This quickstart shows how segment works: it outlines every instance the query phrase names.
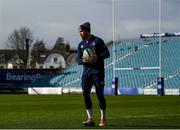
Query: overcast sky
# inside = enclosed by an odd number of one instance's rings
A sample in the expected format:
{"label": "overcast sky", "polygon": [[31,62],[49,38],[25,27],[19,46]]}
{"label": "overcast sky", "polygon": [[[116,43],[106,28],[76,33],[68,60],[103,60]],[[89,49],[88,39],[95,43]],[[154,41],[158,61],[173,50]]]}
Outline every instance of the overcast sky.
{"label": "overcast sky", "polygon": [[[80,39],[78,31],[78,26],[83,23],[88,21],[91,23],[92,33],[102,38],[106,42],[112,40],[112,0],[0,0],[0,48],[3,49],[8,47],[5,44],[7,40],[8,35],[12,33],[14,29],[18,29],[25,26],[29,28],[33,32],[34,40],[38,39],[44,41],[49,47],[53,46],[58,37],[64,37],[65,41],[69,41],[71,45],[76,48],[77,45],[81,39]],[[158,0],[115,0],[115,29],[116,38],[118,35],[120,39],[127,38],[139,38],[140,33],[149,33],[158,32],[158,25],[159,14],[158,16],[159,5]],[[162,14],[161,20],[162,22],[162,32],[180,32],[180,0],[161,0]]]}

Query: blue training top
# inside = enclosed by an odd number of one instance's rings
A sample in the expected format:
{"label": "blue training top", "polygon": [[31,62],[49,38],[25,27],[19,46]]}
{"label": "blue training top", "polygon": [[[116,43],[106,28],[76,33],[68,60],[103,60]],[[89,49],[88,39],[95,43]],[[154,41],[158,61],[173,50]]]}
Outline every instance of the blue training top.
{"label": "blue training top", "polygon": [[[92,36],[91,40],[87,43],[87,42],[83,40],[79,43],[78,48],[78,52],[77,61],[79,65],[83,65],[84,69],[83,67],[83,75],[87,75],[89,76],[93,74],[97,75],[98,76],[103,76],[104,78],[104,59],[108,58],[109,56],[110,58],[110,54],[108,49],[103,40],[97,37],[92,35]],[[97,56],[97,62],[93,63],[94,64],[90,63],[85,62],[85,64],[82,60],[82,57],[84,49],[87,49],[85,48],[89,48],[95,51]]]}

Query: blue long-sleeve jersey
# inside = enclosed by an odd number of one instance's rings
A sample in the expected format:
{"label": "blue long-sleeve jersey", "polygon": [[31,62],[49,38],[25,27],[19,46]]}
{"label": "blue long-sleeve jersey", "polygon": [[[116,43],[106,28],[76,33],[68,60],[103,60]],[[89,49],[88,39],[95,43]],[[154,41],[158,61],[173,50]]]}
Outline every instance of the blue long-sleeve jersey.
{"label": "blue long-sleeve jersey", "polygon": [[[98,76],[103,76],[104,78],[104,59],[108,58],[109,56],[110,58],[110,54],[108,49],[103,40],[97,37],[92,35],[92,36],[91,40],[87,43],[83,40],[79,43],[78,48],[78,52],[77,61],[79,65],[83,65],[83,75],[90,75],[94,74]],[[85,49],[88,48],[92,49],[96,52],[97,58],[97,62],[93,63],[94,64],[85,62],[83,62],[82,57],[84,49]]]}

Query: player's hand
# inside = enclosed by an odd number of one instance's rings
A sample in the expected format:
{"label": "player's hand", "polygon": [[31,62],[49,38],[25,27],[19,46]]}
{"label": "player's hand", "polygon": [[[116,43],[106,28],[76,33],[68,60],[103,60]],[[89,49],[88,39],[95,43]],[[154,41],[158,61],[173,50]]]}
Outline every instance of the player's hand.
{"label": "player's hand", "polygon": [[97,62],[97,55],[95,53],[92,57],[91,55],[91,60],[93,63]]}
{"label": "player's hand", "polygon": [[90,56],[92,57],[88,59],[83,56],[82,57],[83,62],[86,63],[86,62],[89,63],[93,63],[97,62],[97,55],[96,54],[92,56]]}
{"label": "player's hand", "polygon": [[83,62],[89,62],[88,59],[86,59],[83,55],[82,58]]}

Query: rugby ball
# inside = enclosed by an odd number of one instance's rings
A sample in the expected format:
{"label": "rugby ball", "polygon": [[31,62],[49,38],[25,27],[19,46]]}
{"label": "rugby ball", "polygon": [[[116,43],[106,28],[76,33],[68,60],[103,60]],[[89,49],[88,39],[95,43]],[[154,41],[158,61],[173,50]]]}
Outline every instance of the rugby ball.
{"label": "rugby ball", "polygon": [[94,55],[95,55],[94,51],[92,49],[88,48],[86,48],[83,52],[83,57],[86,58],[91,64],[93,62],[92,57]]}

